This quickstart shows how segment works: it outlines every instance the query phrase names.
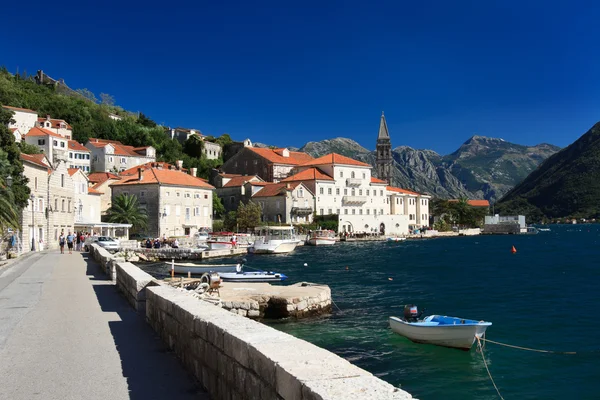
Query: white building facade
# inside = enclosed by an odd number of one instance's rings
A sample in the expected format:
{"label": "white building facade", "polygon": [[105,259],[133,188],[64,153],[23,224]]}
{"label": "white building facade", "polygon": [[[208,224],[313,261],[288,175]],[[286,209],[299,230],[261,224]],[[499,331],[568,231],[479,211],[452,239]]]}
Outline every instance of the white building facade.
{"label": "white building facade", "polygon": [[91,164],[91,170],[95,172],[120,172],[150,162],[156,161],[156,150],[151,146],[135,148],[131,146],[124,145],[117,141],[112,141],[92,138],[86,143],[85,147],[90,150]]}
{"label": "white building facade", "polygon": [[2,106],[5,110],[13,112],[12,120],[15,121],[8,124],[8,128],[15,128],[19,130],[22,135],[26,134],[32,128],[36,126],[38,118],[37,112],[33,110],[22,108],[7,106]]}
{"label": "white building facade", "polygon": [[24,137],[25,142],[31,145],[37,146],[41,152],[45,154],[50,162],[54,165],[61,161],[66,161],[68,156],[68,144],[69,140],[54,132],[41,128],[35,127],[30,129]]}
{"label": "white building facade", "polygon": [[81,170],[86,173],[90,173],[91,169],[91,151],[84,146],[77,142],[73,140],[68,140],[68,164],[69,168],[76,168]]}

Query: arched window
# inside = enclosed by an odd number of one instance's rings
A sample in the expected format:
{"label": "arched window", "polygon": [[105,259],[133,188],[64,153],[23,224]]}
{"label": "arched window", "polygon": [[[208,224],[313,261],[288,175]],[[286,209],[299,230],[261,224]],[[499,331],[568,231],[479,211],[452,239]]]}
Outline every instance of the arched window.
{"label": "arched window", "polygon": [[63,199],[61,203],[61,211],[64,212],[65,210],[65,200]]}

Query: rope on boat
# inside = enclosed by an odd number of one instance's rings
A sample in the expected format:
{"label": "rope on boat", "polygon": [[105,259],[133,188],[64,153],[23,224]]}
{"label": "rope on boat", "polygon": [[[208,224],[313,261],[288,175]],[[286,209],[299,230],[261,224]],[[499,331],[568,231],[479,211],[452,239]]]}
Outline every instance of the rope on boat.
{"label": "rope on boat", "polygon": [[566,354],[571,355],[578,354],[575,352],[570,352],[558,351],[546,350],[529,348],[518,346],[508,344],[494,341],[488,339],[484,337],[481,340],[495,344],[507,347],[519,349],[528,351],[545,353],[562,354]]}
{"label": "rope on boat", "polygon": [[342,311],[337,305],[334,301],[332,297],[331,300],[332,304],[336,305],[335,306],[338,310],[338,311],[342,312]]}
{"label": "rope on boat", "polygon": [[481,343],[481,339],[479,337],[475,336],[478,342],[478,352],[480,353],[489,377],[500,399],[504,400],[504,399],[499,390],[492,376],[488,367],[487,362],[483,353],[483,347]]}

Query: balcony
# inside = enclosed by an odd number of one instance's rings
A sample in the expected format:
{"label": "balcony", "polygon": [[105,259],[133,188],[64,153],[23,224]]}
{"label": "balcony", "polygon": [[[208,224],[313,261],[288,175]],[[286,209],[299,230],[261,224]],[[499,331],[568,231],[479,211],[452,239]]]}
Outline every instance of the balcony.
{"label": "balcony", "polygon": [[364,196],[344,196],[343,195],[342,200],[343,205],[361,205],[367,202],[368,201],[368,197]]}
{"label": "balcony", "polygon": [[346,185],[350,187],[357,187],[361,185],[361,179],[355,178],[347,178],[346,181]]}
{"label": "balcony", "polygon": [[309,215],[313,213],[313,211],[312,207],[292,207],[291,212],[292,215],[305,216]]}

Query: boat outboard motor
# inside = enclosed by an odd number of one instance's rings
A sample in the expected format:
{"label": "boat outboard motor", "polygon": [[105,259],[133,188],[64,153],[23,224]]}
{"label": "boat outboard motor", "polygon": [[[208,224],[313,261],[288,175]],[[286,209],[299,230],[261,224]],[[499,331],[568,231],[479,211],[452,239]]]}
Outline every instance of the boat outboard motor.
{"label": "boat outboard motor", "polygon": [[418,307],[415,305],[409,304],[404,306],[404,320],[408,322],[417,322],[423,313],[424,312],[419,312]]}

